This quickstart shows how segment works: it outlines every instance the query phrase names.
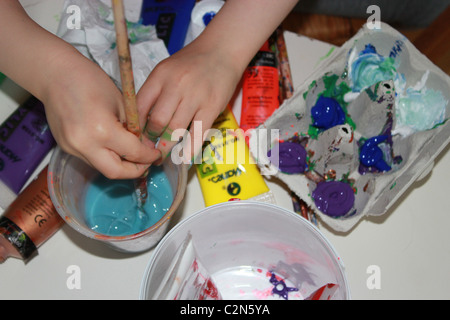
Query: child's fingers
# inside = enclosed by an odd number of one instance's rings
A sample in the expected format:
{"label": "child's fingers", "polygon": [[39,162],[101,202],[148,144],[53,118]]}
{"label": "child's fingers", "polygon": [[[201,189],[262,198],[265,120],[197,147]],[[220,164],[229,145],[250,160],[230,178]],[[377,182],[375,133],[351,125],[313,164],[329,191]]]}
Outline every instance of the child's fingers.
{"label": "child's fingers", "polygon": [[[202,110],[199,110],[194,116],[192,121],[189,125],[189,131],[185,130],[177,130],[172,132],[171,136],[161,136],[160,141],[157,148],[160,149],[162,154],[162,158],[156,161],[154,165],[159,165],[172,151],[172,160],[175,160],[179,163],[192,164],[194,161],[194,157],[201,153],[203,143],[206,136],[206,132],[211,128],[217,116],[214,112]],[[180,138],[184,138],[177,147],[173,147],[179,142]]]}
{"label": "child's fingers", "polygon": [[161,152],[162,158],[154,163],[157,165],[161,163],[170,153],[172,149],[179,141],[182,136],[184,136],[194,116],[196,108],[195,102],[191,102],[190,100],[183,100],[180,104],[162,133],[160,134],[158,143],[157,147]]}
{"label": "child's fingers", "polygon": [[84,143],[79,148],[65,148],[70,153],[79,157],[110,179],[123,179],[136,178],[143,174],[148,167],[161,156],[160,151],[141,142],[133,133],[127,131],[120,125],[110,132],[116,133],[106,140],[91,140],[89,144]]}
{"label": "child's fingers", "polygon": [[148,118],[148,116],[151,110],[158,98],[161,93],[162,88],[158,85],[155,85],[149,81],[150,76],[143,85],[139,91],[136,96],[136,101],[138,108],[138,113],[141,129],[144,129]]}
{"label": "child's fingers", "polygon": [[175,111],[180,103],[180,99],[178,96],[169,94],[167,92],[163,92],[158,98],[151,110],[148,116],[147,121],[144,126],[143,132],[147,138],[154,142],[155,142],[158,137],[161,136],[166,129],[174,115]]}
{"label": "child's fingers", "polygon": [[145,164],[150,164],[157,160],[161,156],[160,151],[154,148],[144,144],[140,139],[130,132],[125,131],[120,135],[116,135],[115,139],[110,140],[105,146],[105,148],[109,149],[117,154],[121,158],[126,161]]}
{"label": "child's fingers", "polygon": [[106,177],[110,179],[132,179],[137,178],[143,175],[149,166],[149,164],[144,164],[132,162],[123,159],[115,152],[108,149],[104,148],[99,150],[93,155],[86,157],[90,164],[96,168]]}

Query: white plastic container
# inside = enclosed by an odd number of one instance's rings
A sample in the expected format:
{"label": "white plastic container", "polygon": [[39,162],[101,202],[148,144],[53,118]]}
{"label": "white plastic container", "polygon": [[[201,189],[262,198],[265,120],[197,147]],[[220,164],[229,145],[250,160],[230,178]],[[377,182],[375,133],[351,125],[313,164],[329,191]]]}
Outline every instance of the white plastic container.
{"label": "white plastic container", "polygon": [[175,255],[190,233],[195,252],[202,265],[216,285],[222,299],[265,299],[280,298],[270,293],[274,286],[269,281],[269,273],[275,273],[278,277],[283,279],[288,287],[295,287],[299,291],[292,291],[289,295],[288,299],[305,298],[320,287],[330,283],[339,285],[331,299],[349,299],[350,294],[342,261],[332,246],[316,227],[299,215],[275,205],[250,201],[239,201],[223,203],[208,207],[185,219],[171,230],[159,243],[145,272],[141,288],[141,299],[153,299],[163,279],[167,279],[166,275]]}

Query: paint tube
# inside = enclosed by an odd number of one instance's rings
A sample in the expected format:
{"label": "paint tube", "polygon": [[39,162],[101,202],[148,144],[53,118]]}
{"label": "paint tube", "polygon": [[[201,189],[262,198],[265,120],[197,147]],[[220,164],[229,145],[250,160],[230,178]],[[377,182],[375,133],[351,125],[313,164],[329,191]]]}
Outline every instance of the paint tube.
{"label": "paint tube", "polygon": [[262,47],[252,60],[246,69],[243,76],[241,116],[240,121],[240,127],[245,130],[255,128],[264,122],[279,106],[279,92],[280,90],[279,73],[277,65],[277,49],[270,49],[277,44],[273,39],[277,37],[275,33]]}
{"label": "paint tube", "polygon": [[185,40],[191,17],[191,13],[194,7],[196,0],[167,0],[163,1],[159,0],[144,0],[142,6],[141,13],[142,25],[155,25],[158,37],[163,40],[170,55],[172,55],[183,47]]}
{"label": "paint tube", "polygon": [[16,109],[0,126],[0,208],[6,208],[21,190],[34,171],[55,144],[55,141],[47,124],[44,107],[42,103],[34,97],[30,97],[27,101]]}
{"label": "paint tube", "polygon": [[63,225],[64,221],[58,214],[52,203],[48,190],[47,177],[48,167],[45,167],[38,175],[36,179],[29,184],[6,210],[0,218],[0,264],[10,257],[14,257],[22,260],[26,263],[38,253],[37,249],[57,231]]}
{"label": "paint tube", "polygon": [[224,111],[215,121],[209,138],[207,138],[203,146],[202,159],[202,163],[197,165],[197,173],[206,207],[207,206],[232,200],[246,200],[250,199],[258,201],[270,202],[274,203],[274,198],[272,193],[262,177],[245,141],[245,135],[243,130],[239,127],[229,105]]}

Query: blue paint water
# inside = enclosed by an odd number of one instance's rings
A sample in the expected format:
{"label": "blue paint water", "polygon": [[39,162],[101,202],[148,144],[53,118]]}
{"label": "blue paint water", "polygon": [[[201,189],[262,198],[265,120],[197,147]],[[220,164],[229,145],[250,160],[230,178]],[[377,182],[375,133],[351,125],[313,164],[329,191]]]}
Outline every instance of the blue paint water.
{"label": "blue paint water", "polygon": [[155,224],[169,209],[173,201],[173,196],[171,187],[167,177],[161,167],[152,167],[148,179],[148,197],[145,205],[143,209],[139,209],[133,180],[110,180],[100,175],[91,183],[87,189],[85,201],[86,222],[91,229],[102,234],[112,236],[123,236],[135,234],[144,230]]}

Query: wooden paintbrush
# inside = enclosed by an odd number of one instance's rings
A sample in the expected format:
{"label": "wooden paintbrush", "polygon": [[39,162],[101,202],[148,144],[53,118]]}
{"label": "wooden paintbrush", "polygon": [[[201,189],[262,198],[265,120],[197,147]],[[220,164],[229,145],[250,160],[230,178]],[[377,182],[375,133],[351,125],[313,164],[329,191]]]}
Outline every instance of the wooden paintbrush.
{"label": "wooden paintbrush", "polygon": [[[119,63],[122,87],[122,92],[125,104],[126,120],[126,124],[127,130],[131,132],[140,138],[142,138],[137,109],[135,88],[132,64],[129,45],[129,41],[126,21],[124,11],[123,0],[112,0],[112,4],[114,15],[117,48],[119,59]],[[141,207],[145,204],[147,197],[147,183],[148,169],[141,178],[136,179],[135,184],[139,203]]]}

